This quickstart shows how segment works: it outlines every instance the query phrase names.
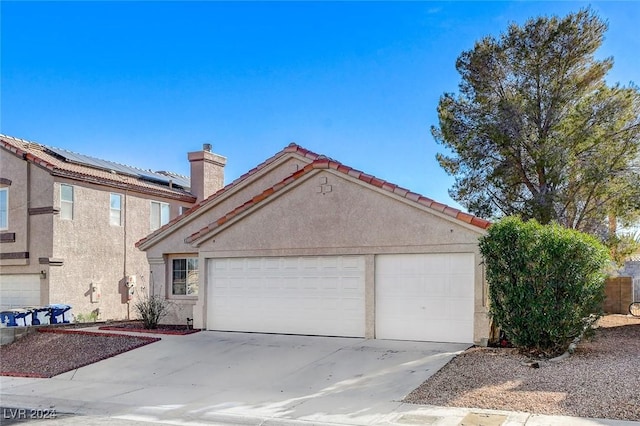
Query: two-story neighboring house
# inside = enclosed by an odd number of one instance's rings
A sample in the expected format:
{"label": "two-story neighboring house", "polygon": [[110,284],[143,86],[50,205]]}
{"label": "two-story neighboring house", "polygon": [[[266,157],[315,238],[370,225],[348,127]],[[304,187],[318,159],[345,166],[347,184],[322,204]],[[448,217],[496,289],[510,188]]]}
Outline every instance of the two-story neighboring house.
{"label": "two-story neighboring house", "polygon": [[[134,247],[136,242],[176,217],[223,186],[225,158],[212,153],[207,143],[201,151],[188,153],[192,179],[169,172],[153,172],[98,159],[0,134],[0,309],[58,303],[71,305],[75,314],[99,313],[100,319],[122,319],[135,316],[132,304],[139,297],[149,291],[153,280],[145,253]],[[127,282],[135,282],[135,294],[130,296]]]}

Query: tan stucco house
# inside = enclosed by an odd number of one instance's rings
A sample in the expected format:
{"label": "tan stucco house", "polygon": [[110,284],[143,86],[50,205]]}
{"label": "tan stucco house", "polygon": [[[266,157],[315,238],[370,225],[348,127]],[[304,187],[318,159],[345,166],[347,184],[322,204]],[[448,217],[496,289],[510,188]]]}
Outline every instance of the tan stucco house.
{"label": "tan stucco house", "polygon": [[482,262],[477,239],[486,232],[489,222],[432,200],[292,144],[136,244],[147,254],[153,278],[152,291],[169,299],[175,308],[166,322],[181,323],[193,317],[195,327],[213,330],[301,334],[432,341],[482,343],[489,333]]}
{"label": "tan stucco house", "polygon": [[120,319],[136,316],[129,301],[130,292],[126,284],[135,282],[132,301],[149,290],[150,269],[145,254],[134,247],[136,242],[209,195],[222,187],[225,159],[210,152],[210,147],[187,155],[191,165],[191,179],[168,172],[151,172],[0,134],[0,309],[40,306],[57,303],[72,306],[74,315],[97,313],[101,319]]}

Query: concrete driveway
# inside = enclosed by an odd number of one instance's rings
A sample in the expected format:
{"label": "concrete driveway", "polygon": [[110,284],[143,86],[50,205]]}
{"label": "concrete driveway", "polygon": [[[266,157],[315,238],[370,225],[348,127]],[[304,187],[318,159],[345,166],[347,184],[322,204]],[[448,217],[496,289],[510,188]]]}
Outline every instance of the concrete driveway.
{"label": "concrete driveway", "polygon": [[[186,336],[163,336],[161,341],[49,379],[1,378],[2,407],[44,408],[54,407],[58,412],[101,417],[108,416],[119,424],[145,422],[174,424],[225,423],[260,424],[267,420],[287,420],[364,424],[382,421],[401,405],[400,400],[469,345],[457,344],[238,333],[228,333],[206,331]],[[69,424],[74,422],[73,417],[63,416],[67,418]]]}

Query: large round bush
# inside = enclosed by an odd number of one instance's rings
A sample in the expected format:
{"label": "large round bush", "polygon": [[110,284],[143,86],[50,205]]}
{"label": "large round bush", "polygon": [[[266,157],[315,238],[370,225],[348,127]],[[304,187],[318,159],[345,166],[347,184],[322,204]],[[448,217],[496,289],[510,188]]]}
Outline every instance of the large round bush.
{"label": "large round bush", "polygon": [[480,241],[480,249],[485,261],[490,303],[489,312],[495,323],[504,332],[511,343],[520,348],[534,351],[542,355],[551,356],[564,352],[575,337],[579,336],[591,320],[600,315],[604,293],[605,268],[609,260],[608,250],[592,236],[556,225],[541,225],[533,220],[526,222],[514,217],[507,217],[493,224]]}

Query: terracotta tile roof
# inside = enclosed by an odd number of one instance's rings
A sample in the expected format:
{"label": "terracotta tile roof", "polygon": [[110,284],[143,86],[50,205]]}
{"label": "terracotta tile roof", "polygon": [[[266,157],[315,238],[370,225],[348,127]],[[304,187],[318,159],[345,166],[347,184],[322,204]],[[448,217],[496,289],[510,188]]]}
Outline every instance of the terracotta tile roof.
{"label": "terracotta tile roof", "polygon": [[194,209],[201,205],[207,204],[208,201],[216,198],[221,194],[228,191],[239,183],[263,169],[287,153],[295,153],[312,161],[325,157],[308,150],[292,142],[288,146],[260,164],[239,177],[196,205]]}
{"label": "terracotta tile roof", "polygon": [[[149,194],[193,203],[197,198],[187,191],[182,189],[152,182],[127,174],[123,174],[77,162],[70,162],[53,154],[50,147],[10,136],[0,134],[0,146],[17,156],[46,169],[53,175],[81,181],[123,189],[133,190]],[[145,170],[139,169],[143,174]]]}
{"label": "terracotta tile roof", "polygon": [[197,211],[201,210],[205,206],[223,194],[226,193],[239,184],[285,155],[289,153],[294,153],[311,161],[326,157],[308,150],[292,142],[285,148],[236,179],[205,199],[196,204],[181,215],[176,217],[163,226],[136,243],[136,247],[139,247],[162,233],[176,223],[181,221],[190,216]]}
{"label": "terracotta tile roof", "polygon": [[314,170],[323,169],[331,169],[360,180],[368,184],[412,201],[466,223],[485,230],[490,226],[491,222],[456,209],[400,187],[396,185],[344,165],[326,157],[319,156],[315,160],[272,187],[267,189],[238,207],[186,238],[185,242],[190,243],[206,235],[233,218],[272,196],[287,186]]}

